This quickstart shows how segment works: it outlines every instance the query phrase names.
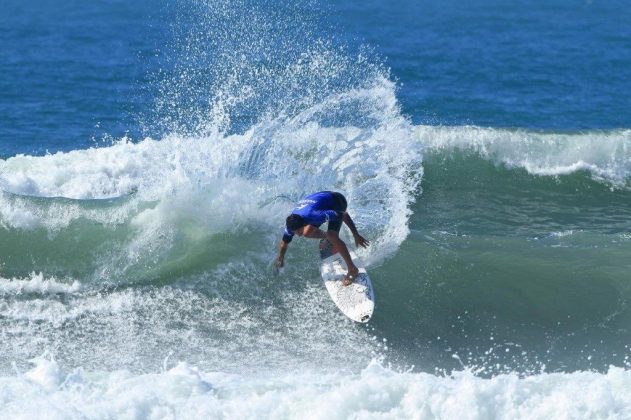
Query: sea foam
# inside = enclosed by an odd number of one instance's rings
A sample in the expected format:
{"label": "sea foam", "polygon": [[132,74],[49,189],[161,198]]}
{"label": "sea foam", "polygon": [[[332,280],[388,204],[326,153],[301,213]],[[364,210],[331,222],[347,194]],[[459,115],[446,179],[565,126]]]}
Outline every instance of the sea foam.
{"label": "sea foam", "polygon": [[0,295],[16,295],[29,293],[40,294],[64,294],[78,292],[81,288],[81,283],[76,280],[68,281],[62,281],[53,277],[47,278],[41,273],[36,273],[32,272],[28,278],[4,278],[0,277]]}
{"label": "sea foam", "polygon": [[106,372],[88,372],[81,369],[65,370],[52,360],[42,357],[34,360],[35,367],[25,373],[0,378],[0,416],[4,418],[32,418],[45,416],[49,418],[236,418],[389,419],[402,418],[435,419],[546,419],[554,418],[595,419],[626,418],[631,410],[631,373],[625,369],[612,367],[606,372],[545,373],[524,377],[513,374],[504,374],[489,378],[481,378],[468,371],[455,372],[447,376],[408,372],[395,372],[374,361],[358,374],[316,374],[304,372],[289,375],[247,376],[218,372],[203,372],[192,366],[182,363],[158,373],[135,374],[125,370]]}

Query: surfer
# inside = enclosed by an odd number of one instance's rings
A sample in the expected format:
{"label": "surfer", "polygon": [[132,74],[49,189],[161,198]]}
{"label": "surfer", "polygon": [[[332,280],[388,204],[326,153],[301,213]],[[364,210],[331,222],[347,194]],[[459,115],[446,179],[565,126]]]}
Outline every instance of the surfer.
{"label": "surfer", "polygon": [[[293,238],[294,234],[309,238],[326,239],[337,249],[347,265],[348,271],[343,281],[343,286],[348,286],[353,282],[359,271],[350,256],[347,246],[338,236],[343,222],[348,226],[352,233],[357,247],[365,247],[369,246],[369,241],[359,234],[351,217],[346,211],[347,205],[346,199],[341,193],[328,191],[320,191],[307,196],[298,202],[298,205],[286,219],[286,225],[280,245],[279,254],[275,263],[279,268],[284,266],[284,257],[289,244]],[[326,232],[318,228],[325,222],[328,222]]]}

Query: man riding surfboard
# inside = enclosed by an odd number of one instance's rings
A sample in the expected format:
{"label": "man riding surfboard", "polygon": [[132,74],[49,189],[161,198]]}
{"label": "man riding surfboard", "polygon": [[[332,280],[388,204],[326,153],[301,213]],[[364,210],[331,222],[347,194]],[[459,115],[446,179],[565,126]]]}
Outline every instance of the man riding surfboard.
{"label": "man riding surfboard", "polygon": [[[338,236],[343,222],[348,226],[352,233],[357,247],[367,247],[370,242],[359,234],[351,217],[346,211],[347,205],[346,198],[338,192],[322,191],[311,194],[300,200],[286,220],[286,227],[279,248],[279,254],[275,263],[279,268],[284,266],[284,256],[294,235],[303,236],[308,238],[327,239],[338,251],[346,263],[348,268],[347,274],[343,282],[343,286],[348,286],[353,282],[359,271],[350,256],[347,246]],[[318,229],[324,222],[328,222],[327,231]]]}

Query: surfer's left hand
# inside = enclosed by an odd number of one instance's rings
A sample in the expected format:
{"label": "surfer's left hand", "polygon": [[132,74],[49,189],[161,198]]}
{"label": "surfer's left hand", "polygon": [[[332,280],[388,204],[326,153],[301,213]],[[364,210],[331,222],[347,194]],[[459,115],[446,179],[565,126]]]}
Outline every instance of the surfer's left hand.
{"label": "surfer's left hand", "polygon": [[370,242],[362,236],[359,234],[355,234],[354,237],[355,243],[357,247],[361,247],[360,246],[364,248],[368,247],[370,244]]}

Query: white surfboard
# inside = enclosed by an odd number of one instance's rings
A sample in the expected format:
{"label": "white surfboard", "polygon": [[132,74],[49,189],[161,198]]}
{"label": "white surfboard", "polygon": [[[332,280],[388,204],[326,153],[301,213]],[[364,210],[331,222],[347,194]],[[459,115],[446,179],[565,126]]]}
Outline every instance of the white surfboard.
{"label": "white surfboard", "polygon": [[375,297],[373,288],[369,277],[361,261],[353,252],[349,250],[352,259],[359,270],[359,274],[351,285],[345,287],[342,283],[347,272],[347,266],[340,254],[334,249],[328,241],[322,241],[320,250],[321,260],[320,270],[322,278],[329,293],[336,306],[348,317],[354,321],[362,323],[368,322],[371,318],[373,314]]}

